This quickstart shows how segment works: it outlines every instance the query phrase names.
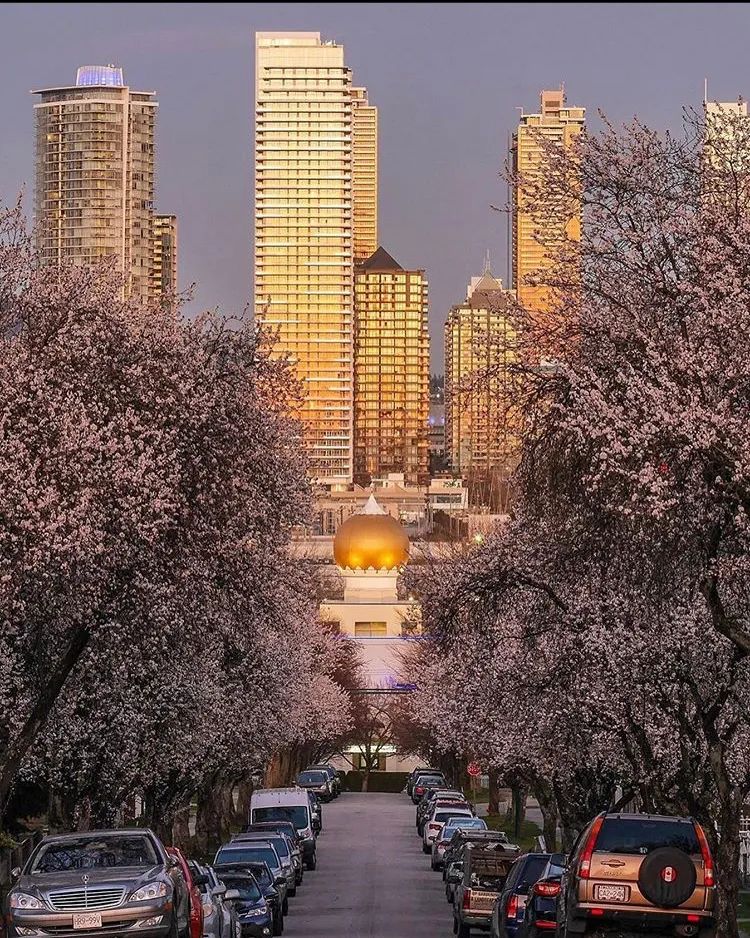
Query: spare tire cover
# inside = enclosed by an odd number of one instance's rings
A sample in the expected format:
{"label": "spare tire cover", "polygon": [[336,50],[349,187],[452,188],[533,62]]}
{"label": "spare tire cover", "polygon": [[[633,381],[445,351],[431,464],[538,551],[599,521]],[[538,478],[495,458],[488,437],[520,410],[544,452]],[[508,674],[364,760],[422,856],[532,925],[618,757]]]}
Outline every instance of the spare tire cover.
{"label": "spare tire cover", "polygon": [[675,908],[687,901],[693,894],[697,879],[695,865],[688,855],[676,848],[665,847],[654,850],[644,860],[639,870],[638,885],[643,896],[655,905],[664,908]]}

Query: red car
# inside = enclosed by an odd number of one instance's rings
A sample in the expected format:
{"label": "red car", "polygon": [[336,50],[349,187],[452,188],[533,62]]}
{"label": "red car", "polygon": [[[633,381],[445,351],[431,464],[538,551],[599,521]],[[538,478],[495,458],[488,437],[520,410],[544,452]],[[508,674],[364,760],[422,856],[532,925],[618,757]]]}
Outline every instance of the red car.
{"label": "red car", "polygon": [[201,892],[194,882],[191,872],[185,857],[178,847],[166,847],[167,854],[175,858],[178,862],[184,879],[187,885],[190,899],[190,912],[189,916],[190,938],[203,938],[203,909]]}

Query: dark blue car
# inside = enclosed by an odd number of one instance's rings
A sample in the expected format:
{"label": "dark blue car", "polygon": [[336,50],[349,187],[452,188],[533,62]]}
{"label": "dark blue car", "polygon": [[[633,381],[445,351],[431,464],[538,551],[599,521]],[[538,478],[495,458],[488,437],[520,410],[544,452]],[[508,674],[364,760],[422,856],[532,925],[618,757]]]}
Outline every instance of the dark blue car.
{"label": "dark blue car", "polygon": [[536,883],[532,886],[531,893],[526,904],[524,921],[517,933],[518,938],[541,938],[545,935],[553,936],[556,932],[556,907],[560,889],[561,877],[564,869],[565,857],[561,854],[553,854],[545,867]]}
{"label": "dark blue car", "polygon": [[252,873],[231,872],[220,874],[223,882],[227,888],[227,896],[236,894],[233,903],[241,928],[242,938],[269,938],[273,935],[281,933],[261,889]]}
{"label": "dark blue car", "polygon": [[520,929],[524,921],[526,905],[529,900],[532,888],[548,865],[551,855],[546,853],[530,853],[522,856],[514,863],[493,909],[491,924],[491,933],[494,938],[520,938]]}

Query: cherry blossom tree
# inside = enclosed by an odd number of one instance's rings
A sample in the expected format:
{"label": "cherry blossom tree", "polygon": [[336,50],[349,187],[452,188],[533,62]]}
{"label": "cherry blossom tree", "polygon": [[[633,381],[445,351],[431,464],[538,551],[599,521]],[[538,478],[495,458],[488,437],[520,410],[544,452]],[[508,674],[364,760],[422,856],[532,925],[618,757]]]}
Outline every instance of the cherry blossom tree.
{"label": "cherry blossom tree", "polygon": [[749,436],[750,392],[750,127],[742,117],[717,112],[707,119],[688,114],[682,136],[656,133],[639,124],[582,137],[568,150],[545,142],[543,166],[534,178],[516,178],[539,225],[583,211],[582,240],[546,245],[547,263],[535,278],[550,289],[551,304],[543,313],[513,308],[513,359],[524,445],[516,480],[517,498],[512,523],[425,589],[425,622],[441,657],[434,664],[467,676],[440,688],[433,673],[425,671],[423,711],[443,738],[500,767],[539,777],[554,794],[564,832],[577,829],[596,811],[634,797],[648,810],[692,814],[706,827],[719,867],[719,934],[736,937],[739,817],[750,786],[748,655],[750,648]]}
{"label": "cherry blossom tree", "polygon": [[273,355],[271,338],[247,322],[228,323],[211,314],[190,322],[163,305],[120,300],[121,281],[111,269],[40,268],[18,207],[0,212],[0,744],[0,817],[18,773],[48,780],[54,811],[65,824],[111,823],[127,797],[143,794],[151,822],[166,834],[176,813],[196,794],[204,815],[215,814],[216,796],[264,765],[282,741],[333,732],[324,715],[329,706],[334,728],[346,723],[346,701],[326,675],[326,648],[318,628],[307,575],[287,551],[292,526],[305,519],[310,495],[294,410],[300,392],[286,360]]}

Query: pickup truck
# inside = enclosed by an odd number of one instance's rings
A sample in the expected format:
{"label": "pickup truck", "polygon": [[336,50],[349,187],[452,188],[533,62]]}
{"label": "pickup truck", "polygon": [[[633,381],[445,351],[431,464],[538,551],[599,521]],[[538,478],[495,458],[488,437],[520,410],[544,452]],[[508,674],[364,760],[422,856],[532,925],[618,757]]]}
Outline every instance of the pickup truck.
{"label": "pickup truck", "polygon": [[494,903],[502,889],[511,867],[518,857],[520,850],[510,845],[497,844],[486,848],[479,844],[468,842],[464,846],[460,860],[452,864],[448,879],[453,886],[453,901],[454,933],[461,938],[469,938],[472,928],[489,931]]}

